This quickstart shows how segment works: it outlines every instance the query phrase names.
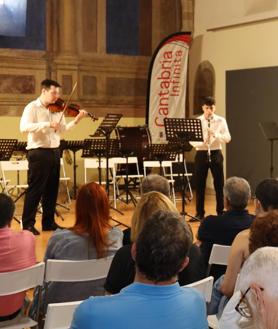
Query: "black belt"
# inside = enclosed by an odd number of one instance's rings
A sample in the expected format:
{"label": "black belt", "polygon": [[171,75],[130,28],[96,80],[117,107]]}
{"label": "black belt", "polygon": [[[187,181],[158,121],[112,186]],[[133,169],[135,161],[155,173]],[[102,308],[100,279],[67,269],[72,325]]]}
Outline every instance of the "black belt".
{"label": "black belt", "polygon": [[40,148],[29,149],[28,151],[40,150],[44,150],[51,151],[59,150],[59,147],[53,148],[46,148],[38,147]]}
{"label": "black belt", "polygon": [[[212,153],[210,154],[217,153],[221,152],[221,150],[219,149],[217,150],[213,150],[209,151]],[[197,150],[197,152],[209,153],[208,152],[208,150]]]}

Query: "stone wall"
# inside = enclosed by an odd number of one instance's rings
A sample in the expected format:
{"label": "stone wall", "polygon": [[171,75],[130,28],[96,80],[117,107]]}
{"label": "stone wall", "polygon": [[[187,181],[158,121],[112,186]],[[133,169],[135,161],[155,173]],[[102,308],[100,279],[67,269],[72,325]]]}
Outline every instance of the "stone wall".
{"label": "stone wall", "polygon": [[[77,87],[72,100],[79,103],[84,108],[100,117],[110,112],[121,113],[127,117],[144,117],[147,86],[148,69],[151,56],[127,56],[106,54],[106,0],[46,0],[46,51],[15,49],[0,49],[0,115],[20,116],[25,105],[40,93],[40,82],[47,77],[57,80],[63,85],[63,96],[65,100],[70,93],[75,82],[77,81]],[[181,16],[184,11],[179,0],[152,0],[151,11],[151,42],[152,52],[163,38],[172,33],[180,30],[182,22]]]}

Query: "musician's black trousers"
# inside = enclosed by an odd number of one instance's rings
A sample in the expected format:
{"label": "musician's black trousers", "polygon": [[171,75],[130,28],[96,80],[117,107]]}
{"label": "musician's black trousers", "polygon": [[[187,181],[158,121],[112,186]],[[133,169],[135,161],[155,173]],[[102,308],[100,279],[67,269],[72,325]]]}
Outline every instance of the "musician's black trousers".
{"label": "musician's black trousers", "polygon": [[60,163],[60,153],[59,148],[51,149],[46,149],[40,148],[38,149],[33,149],[28,151],[27,157],[29,165],[28,176],[28,188],[25,197],[22,219],[23,223],[23,228],[27,228],[34,225],[36,213],[40,200],[41,202],[43,211],[42,220],[42,227],[45,228],[51,227],[54,222],[54,218],[59,185]]}
{"label": "musician's black trousers", "polygon": [[211,161],[208,160],[208,151],[197,151],[195,158],[195,170],[196,192],[196,214],[202,217],[204,216],[205,212],[204,206],[205,196],[206,181],[209,169],[210,169],[213,177],[214,188],[216,193],[216,212],[219,214],[223,213],[224,205],[223,188],[224,184],[223,161],[223,156],[221,150],[215,150],[211,152]]}

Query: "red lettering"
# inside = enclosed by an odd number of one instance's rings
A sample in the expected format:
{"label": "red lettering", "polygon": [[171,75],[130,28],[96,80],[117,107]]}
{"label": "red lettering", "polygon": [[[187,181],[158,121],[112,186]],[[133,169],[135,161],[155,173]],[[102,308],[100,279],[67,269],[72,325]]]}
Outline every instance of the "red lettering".
{"label": "red lettering", "polygon": [[155,119],[155,125],[159,127],[164,127],[164,123],[159,123],[158,119],[159,121],[159,119],[157,116]]}

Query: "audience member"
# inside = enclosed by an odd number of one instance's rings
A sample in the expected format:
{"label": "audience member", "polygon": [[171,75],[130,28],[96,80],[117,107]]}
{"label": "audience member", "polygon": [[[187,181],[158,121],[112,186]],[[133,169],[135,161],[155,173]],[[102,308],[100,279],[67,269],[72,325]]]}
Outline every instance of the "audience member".
{"label": "audience member", "polygon": [[[82,186],[78,193],[76,203],[76,220],[74,225],[71,229],[56,230],[53,235],[49,240],[44,260],[53,259],[75,260],[96,259],[112,255],[122,246],[122,233],[119,228],[110,226],[109,221],[110,217],[109,212],[109,201],[105,189],[100,185],[92,182]],[[59,302],[81,300],[87,298],[92,295],[104,295],[103,280],[94,281],[71,283],[51,282],[48,286],[47,301],[52,303]],[[32,306],[32,312],[37,301],[35,297],[36,302]]]}
{"label": "audience member", "polygon": [[273,209],[278,209],[278,180],[273,178],[269,178],[264,180],[258,184],[255,191],[256,199],[256,213],[266,211]]}
{"label": "audience member", "polygon": [[[213,244],[231,245],[236,235],[243,230],[249,228],[254,218],[254,216],[248,213],[247,206],[251,196],[251,191],[249,183],[244,178],[236,177],[232,177],[226,180],[224,187],[224,203],[227,211],[221,215],[211,215],[206,217],[201,223],[198,232],[198,239],[200,242],[200,246],[206,265],[208,262]],[[219,277],[223,273],[220,273]]]}
{"label": "audience member", "polygon": [[[167,179],[164,177],[157,174],[151,174],[147,176],[142,180],[141,189],[142,195],[147,193],[150,192],[159,192],[166,196],[170,199],[170,185]],[[123,245],[127,245],[131,244],[130,233],[131,235],[131,228],[128,228],[123,231],[124,236],[123,237]]]}
{"label": "audience member", "polygon": [[241,250],[247,250],[239,260],[238,248],[233,244],[229,257],[227,270],[224,276],[217,281],[214,286],[211,302],[208,307],[208,313],[212,314],[216,313],[220,316],[227,301],[233,294],[235,288],[235,284],[242,265],[248,256],[259,248],[266,246],[278,247],[278,210],[270,210],[272,211],[259,213],[251,226],[247,236],[247,247],[245,246],[246,242],[241,239],[234,242],[239,244],[244,248]]}
{"label": "audience member", "polygon": [[[10,272],[30,267],[36,263],[35,252],[35,239],[32,233],[25,230],[18,232],[13,231],[10,227],[13,216],[14,215],[15,205],[12,199],[7,194],[0,193],[0,268],[0,272]],[[10,320],[16,317],[20,312],[24,304],[25,292],[6,296],[0,296],[0,322]]]}
{"label": "audience member", "polygon": [[148,193],[149,192],[156,191],[161,193],[170,198],[170,185],[167,179],[164,177],[160,175],[156,174],[151,174],[147,176],[142,180],[142,194]]}
{"label": "audience member", "polygon": [[72,323],[71,328],[86,329],[96,328],[101,329],[108,328],[121,329],[125,328],[134,329],[157,328],[164,329],[168,328],[183,329],[208,329],[205,311],[205,303],[201,295],[193,288],[181,288],[177,282],[177,275],[188,263],[187,253],[191,242],[191,235],[185,225],[181,222],[178,213],[159,211],[147,220],[132,248],[132,255],[136,264],[136,271],[135,282],[122,290],[119,294],[113,296],[97,297],[92,297],[82,303],[75,312]]}
{"label": "audience member", "polygon": [[[250,229],[244,230],[237,235],[232,245],[229,259],[227,269],[225,274],[224,279],[221,285],[221,289],[222,293],[228,297],[231,297],[233,293],[237,277],[238,274],[243,263],[249,255],[249,245]],[[255,191],[256,199],[256,215],[261,214],[273,209],[278,209],[278,180],[274,179],[266,179],[261,182],[257,186]],[[267,228],[269,227],[267,224]],[[272,234],[271,229],[270,232]]]}
{"label": "audience member", "polygon": [[230,300],[225,308],[219,323],[220,329],[237,329],[241,328],[256,329],[278,329],[278,286],[277,282],[278,274],[278,247],[264,247],[256,250],[245,262],[241,271],[239,279],[239,291],[236,292]]}
{"label": "audience member", "polygon": [[[124,246],[118,250],[113,259],[104,287],[107,292],[113,294],[120,292],[120,290],[133,282],[135,274],[135,264],[132,258],[131,251],[131,244]],[[143,195],[136,207],[132,217],[131,236],[131,241],[135,242],[138,236],[142,230],[145,224],[151,216],[158,210],[169,211],[179,214],[173,203],[164,195],[158,192],[150,192]],[[184,285],[202,279],[205,275],[205,267],[199,250],[194,245],[194,248],[190,248],[189,256],[190,260],[189,266],[179,273],[179,284]]]}

